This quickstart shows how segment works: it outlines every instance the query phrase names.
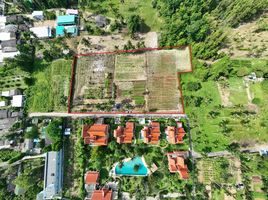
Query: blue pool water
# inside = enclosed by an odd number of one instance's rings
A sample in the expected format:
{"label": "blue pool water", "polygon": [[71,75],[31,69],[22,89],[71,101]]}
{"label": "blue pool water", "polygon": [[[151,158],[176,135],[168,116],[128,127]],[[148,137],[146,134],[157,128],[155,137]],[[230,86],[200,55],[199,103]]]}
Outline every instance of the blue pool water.
{"label": "blue pool water", "polygon": [[[148,170],[146,166],[144,164],[141,158],[142,157],[135,157],[135,158],[127,162],[124,162],[124,164],[121,169],[119,166],[121,164],[117,164],[115,168],[115,174],[118,175],[136,176],[146,176],[148,174]],[[134,166],[136,165],[140,165],[139,169],[138,171],[134,171]]]}

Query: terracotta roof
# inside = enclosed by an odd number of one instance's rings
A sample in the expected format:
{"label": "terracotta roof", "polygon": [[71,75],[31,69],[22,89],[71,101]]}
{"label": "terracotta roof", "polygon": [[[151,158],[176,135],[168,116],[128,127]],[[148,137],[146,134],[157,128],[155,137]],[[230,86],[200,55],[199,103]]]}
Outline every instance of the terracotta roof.
{"label": "terracotta roof", "polygon": [[174,173],[178,172],[179,173],[181,178],[184,179],[189,179],[188,168],[184,161],[185,161],[183,156],[182,156],[180,152],[172,152],[167,154],[168,158],[169,170],[171,173]]}
{"label": "terracotta roof", "polygon": [[83,133],[84,143],[87,144],[102,146],[103,146],[107,145],[108,141],[108,137],[109,135],[108,130],[109,126],[105,124],[95,124],[91,126],[87,125],[84,125],[83,129]]}
{"label": "terracotta roof", "polygon": [[117,143],[132,143],[133,136],[134,132],[134,122],[127,122],[125,128],[121,126],[118,126],[116,130],[114,130],[114,137],[116,137]]}
{"label": "terracotta roof", "polygon": [[93,171],[88,171],[85,175],[85,184],[98,184],[99,182],[98,183],[99,179],[99,172]]}
{"label": "terracotta roof", "polygon": [[167,139],[169,143],[174,144],[182,144],[183,142],[183,138],[185,135],[186,134],[181,122],[178,122],[177,124],[177,128],[173,126],[168,126],[166,130]]}
{"label": "terracotta roof", "polygon": [[92,195],[91,200],[112,200],[112,190],[104,189],[100,189],[102,190],[94,190],[93,194]]}
{"label": "terracotta roof", "polygon": [[149,126],[144,126],[144,127],[141,132],[144,140],[144,143],[154,144],[158,144],[159,143],[160,131],[160,126],[159,122],[151,122]]}

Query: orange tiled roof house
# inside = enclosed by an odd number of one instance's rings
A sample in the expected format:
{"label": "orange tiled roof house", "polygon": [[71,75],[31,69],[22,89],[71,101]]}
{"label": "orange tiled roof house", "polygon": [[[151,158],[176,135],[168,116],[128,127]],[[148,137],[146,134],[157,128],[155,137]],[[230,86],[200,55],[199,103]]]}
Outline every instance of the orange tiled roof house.
{"label": "orange tiled roof house", "polygon": [[89,144],[93,146],[107,146],[108,142],[109,134],[109,125],[105,124],[93,124],[92,126],[86,125],[83,126],[83,132],[82,130],[83,136],[82,134],[84,141],[85,144]]}
{"label": "orange tiled roof house", "polygon": [[177,122],[177,127],[172,126],[168,126],[165,131],[166,135],[166,137],[169,143],[174,144],[182,144],[183,142],[183,138],[185,135],[186,134],[182,124],[182,122]]}
{"label": "orange tiled roof house", "polygon": [[89,195],[90,196],[93,191],[94,190],[96,189],[96,185],[100,184],[99,183],[99,172],[95,171],[90,171],[86,172],[86,173],[84,177],[85,188],[87,192]]}
{"label": "orange tiled roof house", "polygon": [[183,179],[188,179],[189,177],[188,168],[186,164],[185,163],[186,156],[186,152],[169,152],[171,153],[167,153],[169,169],[170,173],[174,173],[178,172],[182,180]]}
{"label": "orange tiled roof house", "polygon": [[144,126],[144,127],[141,131],[142,136],[144,143],[149,144],[157,144],[159,143],[160,133],[160,123],[158,122],[152,122],[148,125],[150,126]]}
{"label": "orange tiled roof house", "polygon": [[132,143],[132,141],[134,133],[134,126],[135,126],[134,122],[128,122],[127,121],[125,129],[123,126],[118,126],[116,130],[114,130],[114,136],[116,139],[117,143],[121,144],[122,143]]}
{"label": "orange tiled roof house", "polygon": [[91,200],[112,200],[112,190],[107,189],[105,188],[101,188],[103,189],[95,190],[94,191],[92,194]]}

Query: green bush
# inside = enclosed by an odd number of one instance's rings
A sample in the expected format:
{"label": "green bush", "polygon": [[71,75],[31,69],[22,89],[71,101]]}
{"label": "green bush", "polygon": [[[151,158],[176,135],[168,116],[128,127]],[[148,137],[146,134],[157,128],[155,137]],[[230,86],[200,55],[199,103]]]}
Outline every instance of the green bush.
{"label": "green bush", "polygon": [[244,67],[242,67],[238,69],[236,73],[237,76],[239,77],[243,77],[249,74],[249,72],[248,68]]}
{"label": "green bush", "polygon": [[255,98],[252,100],[252,104],[253,103],[257,105],[260,105],[261,101],[261,99],[259,98]]}
{"label": "green bush", "polygon": [[192,91],[196,91],[202,88],[201,83],[197,82],[188,82],[186,86],[187,90]]}

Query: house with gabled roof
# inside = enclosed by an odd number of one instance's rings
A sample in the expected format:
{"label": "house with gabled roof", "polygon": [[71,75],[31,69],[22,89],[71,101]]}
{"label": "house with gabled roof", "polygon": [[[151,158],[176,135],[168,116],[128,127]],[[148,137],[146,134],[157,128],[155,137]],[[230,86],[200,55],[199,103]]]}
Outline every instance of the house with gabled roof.
{"label": "house with gabled roof", "polygon": [[182,122],[177,122],[177,127],[173,126],[168,126],[166,130],[165,131],[166,135],[166,139],[167,139],[169,143],[174,144],[182,144],[183,142],[183,138],[185,135],[186,134],[182,124]]}
{"label": "house with gabled roof", "polygon": [[112,200],[113,197],[112,192],[113,194],[112,190],[104,188],[98,190],[94,190],[94,191],[91,197],[91,200]]}
{"label": "house with gabled roof", "polygon": [[96,187],[99,183],[99,172],[95,171],[88,171],[84,176],[85,189],[87,193],[87,198],[90,198],[91,197],[93,192],[96,188]]}
{"label": "house with gabled roof", "polygon": [[134,122],[127,122],[125,127],[122,126],[118,126],[116,130],[114,130],[114,136],[116,139],[117,143],[121,144],[124,143],[132,143],[132,141],[134,133],[134,126],[135,126]]}
{"label": "house with gabled roof", "polygon": [[92,126],[86,125],[84,125],[83,129],[82,134],[84,141],[85,144],[89,144],[93,146],[107,146],[108,142],[109,135],[108,130],[109,132],[109,125],[105,124],[93,124]]}
{"label": "house with gabled roof", "polygon": [[141,131],[142,136],[144,143],[149,144],[157,144],[159,143],[160,135],[160,123],[158,122],[152,122],[148,125],[150,126],[144,126],[144,127]]}
{"label": "house with gabled roof", "polygon": [[189,177],[188,168],[186,164],[185,165],[185,161],[187,153],[185,152],[175,151],[177,152],[173,152],[167,153],[168,161],[168,165],[170,173],[179,173],[181,179],[188,179]]}

